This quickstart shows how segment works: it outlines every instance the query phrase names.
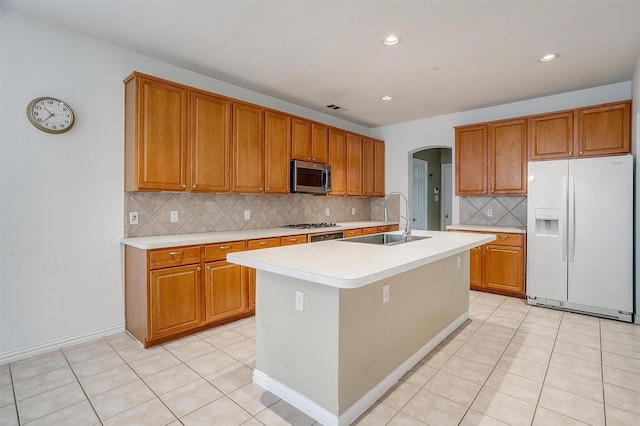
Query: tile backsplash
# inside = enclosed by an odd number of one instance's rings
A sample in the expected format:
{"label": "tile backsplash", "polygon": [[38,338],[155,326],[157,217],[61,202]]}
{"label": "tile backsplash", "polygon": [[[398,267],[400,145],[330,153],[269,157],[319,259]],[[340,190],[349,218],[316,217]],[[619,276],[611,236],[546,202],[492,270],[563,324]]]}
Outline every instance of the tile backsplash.
{"label": "tile backsplash", "polygon": [[500,196],[496,197],[461,197],[460,204],[460,224],[479,225],[514,226],[526,226],[527,222],[527,200],[526,196]]}
{"label": "tile backsplash", "polygon": [[[146,192],[124,193],[124,237],[131,237],[249,229],[272,228],[292,223],[365,221],[370,220],[383,220],[385,200],[381,198],[315,196],[307,194],[269,195],[243,194],[217,194]],[[388,202],[389,220],[399,220],[399,198],[392,196]],[[138,225],[129,225],[129,212],[138,212]],[[178,211],[178,222],[171,222],[171,211]],[[245,220],[245,210],[250,210],[250,218]],[[329,208],[329,216],[325,215]],[[355,207],[355,214],[351,213]]]}

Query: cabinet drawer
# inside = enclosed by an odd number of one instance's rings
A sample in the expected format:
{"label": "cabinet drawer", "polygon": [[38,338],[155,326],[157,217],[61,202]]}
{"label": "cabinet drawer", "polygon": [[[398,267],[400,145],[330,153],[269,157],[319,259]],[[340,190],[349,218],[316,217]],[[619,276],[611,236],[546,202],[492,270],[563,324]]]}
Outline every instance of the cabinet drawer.
{"label": "cabinet drawer", "polygon": [[344,238],[348,238],[356,236],[361,236],[362,234],[362,229],[350,229],[344,231]]}
{"label": "cabinet drawer", "polygon": [[496,240],[488,244],[497,245],[504,245],[509,246],[524,247],[524,235],[522,234],[500,233],[496,233]]}
{"label": "cabinet drawer", "polygon": [[369,235],[378,233],[378,227],[368,227],[362,229],[362,234],[365,235]]}
{"label": "cabinet drawer", "polygon": [[382,233],[389,232],[390,228],[388,225],[386,226],[379,226],[377,227],[377,231],[378,233]]}
{"label": "cabinet drawer", "polygon": [[205,246],[205,262],[226,260],[226,255],[229,253],[237,252],[246,250],[244,241],[239,241],[235,242],[228,242],[220,243],[213,245],[209,245]]}
{"label": "cabinet drawer", "polygon": [[308,243],[307,242],[307,235],[305,234],[301,234],[303,235],[298,235],[282,237],[280,239],[280,245],[283,246]]}
{"label": "cabinet drawer", "polygon": [[177,247],[169,249],[154,250],[150,251],[149,258],[150,270],[183,265],[196,264],[200,262],[200,246],[190,246],[188,247]]}
{"label": "cabinet drawer", "polygon": [[248,250],[263,249],[263,248],[278,247],[280,244],[280,238],[276,237],[275,238],[271,238],[255,240],[248,240]]}

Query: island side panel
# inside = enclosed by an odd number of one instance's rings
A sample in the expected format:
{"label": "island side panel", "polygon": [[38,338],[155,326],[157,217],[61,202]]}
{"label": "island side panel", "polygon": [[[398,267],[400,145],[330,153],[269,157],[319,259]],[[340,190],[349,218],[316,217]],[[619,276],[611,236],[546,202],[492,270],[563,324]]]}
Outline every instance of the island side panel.
{"label": "island side panel", "polygon": [[[338,302],[339,290],[336,288],[264,271],[256,270],[256,370],[305,396],[333,414],[337,415],[338,405]],[[299,311],[295,309],[296,291],[304,293],[304,311]]]}
{"label": "island side panel", "polygon": [[[469,251],[456,255],[360,288],[340,290],[340,314],[339,399],[340,415],[368,391],[378,384],[453,322],[469,311]],[[383,304],[383,286],[389,284],[389,301]]]}

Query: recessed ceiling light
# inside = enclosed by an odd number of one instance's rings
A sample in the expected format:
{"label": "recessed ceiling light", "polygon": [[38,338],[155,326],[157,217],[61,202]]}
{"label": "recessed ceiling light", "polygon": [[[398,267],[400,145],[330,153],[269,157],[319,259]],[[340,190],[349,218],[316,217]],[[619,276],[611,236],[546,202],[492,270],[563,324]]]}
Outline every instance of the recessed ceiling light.
{"label": "recessed ceiling light", "polygon": [[381,97],[381,100],[385,101],[389,101],[393,99],[393,97],[388,95],[386,95]]}
{"label": "recessed ceiling light", "polygon": [[558,58],[560,56],[556,54],[548,54],[546,55],[545,55],[538,60],[541,62],[549,62],[554,60]]}
{"label": "recessed ceiling light", "polygon": [[388,36],[381,42],[385,45],[390,46],[392,46],[397,44],[400,42],[400,38],[397,36],[392,34]]}

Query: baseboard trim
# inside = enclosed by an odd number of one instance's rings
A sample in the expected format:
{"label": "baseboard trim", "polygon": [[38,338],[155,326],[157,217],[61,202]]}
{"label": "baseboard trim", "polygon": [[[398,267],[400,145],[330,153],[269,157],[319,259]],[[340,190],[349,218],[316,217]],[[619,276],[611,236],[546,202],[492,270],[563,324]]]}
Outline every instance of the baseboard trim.
{"label": "baseboard trim", "polygon": [[125,331],[125,324],[120,324],[95,330],[85,333],[69,336],[38,345],[0,354],[0,365],[6,364],[47,352],[82,343],[95,339],[111,335]]}
{"label": "baseboard trim", "polygon": [[322,424],[326,426],[345,426],[352,423],[379,399],[422,359],[469,318],[469,312],[466,311],[430,340],[421,348],[360,398],[340,415],[336,415],[300,393],[284,384],[255,369],[253,375],[254,382],[298,409]]}

